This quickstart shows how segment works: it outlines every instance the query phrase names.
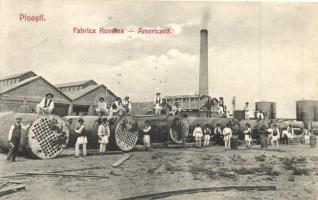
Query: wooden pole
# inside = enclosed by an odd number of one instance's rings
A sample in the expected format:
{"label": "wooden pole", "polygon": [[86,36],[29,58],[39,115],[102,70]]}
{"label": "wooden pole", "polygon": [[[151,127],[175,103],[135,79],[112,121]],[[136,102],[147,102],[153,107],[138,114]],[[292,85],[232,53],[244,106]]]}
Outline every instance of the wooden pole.
{"label": "wooden pole", "polygon": [[18,185],[20,186],[11,187],[6,189],[0,190],[0,197],[6,195],[14,193],[21,190],[25,190],[25,186],[23,185]]}
{"label": "wooden pole", "polygon": [[61,176],[76,177],[80,177],[97,178],[109,178],[108,176],[104,176],[90,175],[85,175],[73,174],[69,174],[53,173],[37,172],[19,172],[16,174],[31,175],[37,175],[54,176]]}

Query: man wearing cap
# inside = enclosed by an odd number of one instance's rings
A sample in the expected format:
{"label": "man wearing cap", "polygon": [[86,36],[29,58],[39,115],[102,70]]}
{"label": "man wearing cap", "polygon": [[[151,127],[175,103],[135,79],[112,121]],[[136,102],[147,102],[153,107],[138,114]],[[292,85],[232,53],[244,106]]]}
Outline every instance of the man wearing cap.
{"label": "man wearing cap", "polygon": [[160,115],[161,113],[161,108],[162,110],[161,104],[162,106],[162,101],[161,94],[159,88],[157,88],[156,91],[156,96],[154,100],[155,112],[156,115]]}
{"label": "man wearing cap", "polygon": [[21,124],[22,118],[20,117],[16,118],[16,119],[16,123],[11,126],[9,132],[8,137],[9,147],[10,145],[9,152],[7,157],[7,161],[10,162],[15,162],[17,157],[20,145],[21,135],[22,130],[25,130],[29,128],[31,124],[24,126]]}
{"label": "man wearing cap", "polygon": [[106,102],[104,97],[100,97],[98,100],[97,106],[95,110],[98,115],[98,116],[102,116],[107,114],[108,112],[107,106],[107,102]]}
{"label": "man wearing cap", "polygon": [[80,153],[80,148],[79,150],[80,145],[82,145],[83,151],[83,156],[86,156],[87,154],[86,146],[87,142],[87,140],[85,132],[84,120],[81,118],[78,120],[79,126],[74,130],[78,135],[75,147],[75,156],[78,157],[79,157]]}
{"label": "man wearing cap", "polygon": [[123,110],[125,115],[128,115],[130,112],[132,108],[132,106],[130,100],[128,96],[126,96],[123,101],[122,104]]}
{"label": "man wearing cap", "polygon": [[53,98],[55,96],[51,93],[47,93],[45,99],[44,97],[38,105],[37,103],[36,109],[36,113],[41,114],[51,114],[54,108],[54,103]]}
{"label": "man wearing cap", "polygon": [[100,152],[102,153],[106,151],[106,145],[107,145],[109,140],[108,139],[110,135],[109,123],[108,122],[107,118],[103,118],[101,121],[101,125],[100,123],[98,130],[98,134],[100,146]]}

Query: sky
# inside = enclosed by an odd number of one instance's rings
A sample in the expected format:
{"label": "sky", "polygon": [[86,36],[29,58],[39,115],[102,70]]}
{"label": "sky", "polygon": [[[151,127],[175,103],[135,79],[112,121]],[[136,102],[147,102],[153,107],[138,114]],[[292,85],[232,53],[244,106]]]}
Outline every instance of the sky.
{"label": "sky", "polygon": [[[160,88],[163,95],[194,94],[198,92],[200,37],[200,30],[204,28],[208,29],[209,45],[209,95],[216,97],[223,96],[230,108],[232,96],[236,96],[238,108],[243,108],[246,101],[253,105],[257,101],[273,101],[277,103],[277,117],[295,118],[295,101],[305,99],[318,99],[318,3],[295,3],[225,2],[154,2],[133,1],[67,0],[41,1],[31,0],[26,3],[17,0],[7,1],[0,0],[0,76],[32,70],[54,84],[59,83],[91,79],[110,88],[118,96],[130,96],[133,101],[145,101],[153,99],[156,88]],[[100,27],[124,29],[125,34],[73,34],[73,27],[92,28],[100,29]],[[171,28],[174,33],[163,35],[137,35],[137,28]],[[24,13],[28,15],[37,15],[44,14],[46,21],[37,23],[33,22],[20,21],[19,16]],[[133,34],[126,30],[134,30]]]}

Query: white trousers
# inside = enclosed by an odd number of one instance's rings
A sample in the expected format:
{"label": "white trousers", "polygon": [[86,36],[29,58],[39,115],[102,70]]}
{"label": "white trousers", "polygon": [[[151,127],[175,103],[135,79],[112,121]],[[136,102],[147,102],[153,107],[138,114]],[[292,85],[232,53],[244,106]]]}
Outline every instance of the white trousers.
{"label": "white trousers", "polygon": [[231,140],[224,140],[225,146],[226,149],[230,149],[231,148],[230,141]]}
{"label": "white trousers", "polygon": [[101,153],[106,152],[106,143],[100,143],[100,151]]}
{"label": "white trousers", "polygon": [[143,140],[144,145],[146,148],[150,148],[150,136],[148,135],[144,135]]}
{"label": "white trousers", "polygon": [[87,154],[87,149],[86,147],[87,139],[85,143],[84,141],[83,143],[82,138],[78,138],[76,143],[75,146],[75,156],[79,156],[80,154],[80,145],[82,145],[83,151],[83,156],[86,156]]}

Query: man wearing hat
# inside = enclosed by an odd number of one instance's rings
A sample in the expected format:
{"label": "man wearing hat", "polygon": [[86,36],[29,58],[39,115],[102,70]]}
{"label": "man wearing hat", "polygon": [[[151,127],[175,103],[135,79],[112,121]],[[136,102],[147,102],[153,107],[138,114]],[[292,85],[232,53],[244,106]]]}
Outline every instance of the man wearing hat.
{"label": "man wearing hat", "polygon": [[100,97],[98,100],[97,106],[95,110],[98,115],[101,116],[106,115],[108,112],[107,106],[107,102],[106,102],[104,97]]}
{"label": "man wearing hat", "polygon": [[132,108],[132,106],[130,100],[128,96],[126,96],[123,101],[122,104],[123,110],[125,115],[128,115],[130,112]]}
{"label": "man wearing hat", "polygon": [[53,98],[55,96],[51,93],[47,93],[45,99],[44,97],[38,105],[37,103],[36,109],[36,113],[41,114],[51,114],[54,108],[54,103]]}
{"label": "man wearing hat", "polygon": [[155,112],[156,115],[160,115],[161,113],[161,108],[162,110],[161,104],[162,106],[162,100],[160,90],[158,87],[156,90],[156,96],[154,100]]}
{"label": "man wearing hat", "polygon": [[79,150],[80,145],[82,145],[83,151],[83,156],[86,156],[87,154],[86,146],[87,142],[87,140],[85,132],[84,120],[81,118],[78,120],[79,126],[74,130],[78,135],[75,147],[75,156],[78,157],[79,157],[80,153],[80,148]]}
{"label": "man wearing hat", "polygon": [[146,152],[148,150],[150,150],[150,138],[151,124],[149,120],[146,120],[145,122],[145,126],[142,130],[143,136],[143,141],[145,148]]}
{"label": "man wearing hat", "polygon": [[106,146],[108,143],[108,139],[110,135],[109,123],[108,122],[107,118],[103,118],[102,120],[101,118],[101,122],[98,129],[98,134],[100,146],[100,152],[105,152],[106,150]]}
{"label": "man wearing hat", "polygon": [[17,157],[20,145],[21,135],[22,130],[25,130],[29,128],[31,124],[24,126],[21,123],[23,118],[19,117],[17,118],[16,119],[16,123],[11,126],[9,131],[8,138],[9,146],[10,144],[9,152],[7,157],[7,161],[10,162],[15,162]]}

